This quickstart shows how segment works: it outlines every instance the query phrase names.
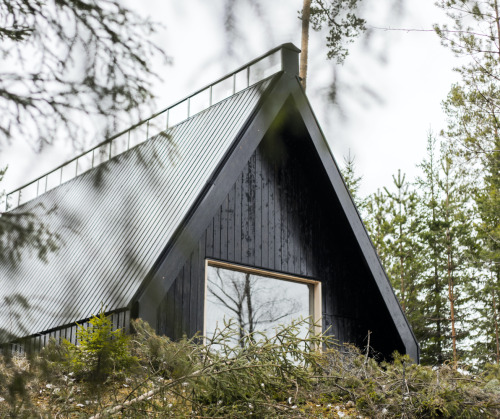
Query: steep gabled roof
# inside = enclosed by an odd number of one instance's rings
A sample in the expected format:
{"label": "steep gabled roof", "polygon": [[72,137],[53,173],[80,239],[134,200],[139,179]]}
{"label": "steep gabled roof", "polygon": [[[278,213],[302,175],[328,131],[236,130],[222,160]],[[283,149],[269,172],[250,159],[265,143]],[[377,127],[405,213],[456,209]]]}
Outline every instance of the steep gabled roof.
{"label": "steep gabled roof", "polygon": [[[45,263],[24,251],[20,262],[11,266],[0,266],[0,302],[10,298],[11,303],[0,308],[0,330],[19,336],[25,336],[78,321],[98,312],[102,305],[109,311],[134,305],[138,315],[154,325],[157,321],[157,308],[189,254],[211,219],[214,209],[219,206],[284,106],[291,103],[300,117],[345,215],[368,270],[409,355],[418,361],[419,348],[410,326],[399,304],[308,101],[297,77],[297,48],[284,44],[282,50],[282,71],[267,79],[232,96],[129,151],[22,206],[20,210],[38,212],[52,231],[61,235],[62,243],[59,251],[48,256],[49,262]],[[49,215],[43,215],[40,204],[46,209],[54,209]]]}
{"label": "steep gabled roof", "polygon": [[408,354],[415,360],[419,360],[419,347],[408,320],[404,314],[347,187],[344,182],[329,146],[297,77],[298,71],[291,62],[288,70],[278,75],[275,83],[270,86],[263,101],[259,105],[255,113],[238,139],[238,146],[230,150],[213,180],[214,187],[207,191],[199,200],[199,204],[189,215],[182,230],[160,262],[150,281],[140,291],[136,297],[139,306],[138,310],[139,316],[153,325],[157,323],[156,310],[162,298],[169,289],[180,268],[183,264],[186,256],[182,253],[183,243],[194,243],[201,235],[212,217],[212,210],[220,205],[239,174],[257,148],[285,105],[291,102],[302,119],[316,151],[345,214],[352,232],[364,258],[365,262],[398,332]]}
{"label": "steep gabled roof", "polygon": [[104,307],[108,311],[127,307],[180,224],[203,190],[209,185],[212,174],[254,110],[262,95],[271,82],[271,77],[220,102],[104,164],[73,179],[14,210],[38,214],[50,231],[60,236],[60,249],[49,254],[45,262],[27,250],[22,252],[18,263],[0,266],[1,285],[0,290],[0,330],[15,336],[27,336],[87,318]]}

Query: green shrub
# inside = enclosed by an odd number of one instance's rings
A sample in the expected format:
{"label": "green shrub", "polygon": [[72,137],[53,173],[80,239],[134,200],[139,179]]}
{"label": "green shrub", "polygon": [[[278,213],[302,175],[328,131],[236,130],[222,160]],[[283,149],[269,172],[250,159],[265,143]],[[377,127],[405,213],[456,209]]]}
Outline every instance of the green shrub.
{"label": "green shrub", "polygon": [[130,336],[126,335],[121,329],[113,330],[111,319],[102,312],[98,315],[91,318],[87,328],[82,325],[78,325],[77,338],[79,345],[75,345],[66,340],[63,341],[63,351],[66,356],[66,362],[70,370],[74,372],[80,379],[93,382],[104,382],[109,376],[131,368],[139,362],[136,357],[132,355],[130,347]]}
{"label": "green shrub", "polygon": [[298,323],[276,329],[268,336],[256,333],[240,338],[239,330],[230,324],[202,343],[199,337],[174,341],[158,335],[148,324],[139,320],[133,321],[135,333],[130,337],[112,329],[111,320],[102,313],[90,321],[89,327],[78,329],[79,347],[66,342],[60,345],[54,341],[36,358],[16,358],[0,361],[0,417],[87,417],[98,413],[100,418],[121,414],[126,417],[335,417],[342,411],[345,416],[380,418],[398,417],[411,418],[469,418],[500,417],[499,367],[493,364],[476,376],[448,365],[434,368],[412,364],[408,357],[394,354],[394,361],[378,363],[357,348],[347,345],[339,347],[331,337],[323,335],[302,339],[297,331],[301,329]]}

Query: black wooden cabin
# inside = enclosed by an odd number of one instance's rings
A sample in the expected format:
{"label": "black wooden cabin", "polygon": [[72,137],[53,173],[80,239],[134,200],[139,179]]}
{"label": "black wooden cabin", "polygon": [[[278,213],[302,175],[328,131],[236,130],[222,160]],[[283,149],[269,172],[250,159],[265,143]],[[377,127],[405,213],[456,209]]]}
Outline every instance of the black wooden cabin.
{"label": "black wooden cabin", "polygon": [[[44,261],[25,248],[17,262],[0,266],[0,329],[3,341],[28,336],[35,347],[43,346],[49,337],[75,339],[75,322],[84,322],[103,307],[112,314],[116,327],[127,327],[130,318],[142,317],[160,332],[174,338],[207,331],[208,316],[215,316],[216,310],[206,309],[213,286],[207,285],[210,269],[215,270],[222,285],[225,275],[251,274],[279,296],[272,303],[284,305],[287,286],[303,284],[309,295],[306,310],[341,342],[351,342],[363,347],[371,330],[371,346],[388,358],[395,349],[418,361],[419,346],[403,313],[297,77],[299,49],[286,43],[165,111],[99,145],[92,153],[92,167],[79,171],[88,153],[59,168],[61,184],[51,189],[47,187],[51,174],[36,180],[37,197],[23,203],[22,195],[34,182],[9,195],[20,205],[10,211],[37,212],[49,229],[60,236],[60,248]],[[187,118],[172,124],[173,111],[187,102]],[[197,112],[192,107],[206,92],[209,105]],[[75,163],[75,177],[63,183],[64,169]],[[233,90],[220,101],[215,95],[225,86]],[[271,65],[270,75],[260,68],[267,60]],[[126,142],[125,152],[116,151]],[[40,184],[49,190],[40,194]]]}

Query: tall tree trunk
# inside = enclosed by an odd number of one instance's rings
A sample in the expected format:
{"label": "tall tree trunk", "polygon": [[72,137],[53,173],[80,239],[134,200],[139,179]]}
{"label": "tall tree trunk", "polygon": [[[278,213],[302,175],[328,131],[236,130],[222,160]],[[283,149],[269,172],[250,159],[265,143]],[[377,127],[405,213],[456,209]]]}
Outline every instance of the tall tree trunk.
{"label": "tall tree trunk", "polygon": [[310,22],[310,12],[311,0],[303,0],[302,19],[301,47],[299,74],[303,88],[306,90],[307,69],[308,61],[309,30]]}
{"label": "tall tree trunk", "polygon": [[239,326],[239,333],[240,341],[239,343],[242,348],[244,348],[244,342],[243,340],[245,336],[245,322],[243,318],[243,311],[242,304],[239,304],[237,307],[238,320]]}
{"label": "tall tree trunk", "polygon": [[[434,296],[436,299],[435,311],[437,335],[437,360],[440,366],[444,361],[443,351],[442,326],[442,309],[441,304],[442,290],[440,281],[439,268],[438,266],[439,262],[439,252],[437,248],[437,244],[434,242],[432,254],[433,256],[434,280]],[[437,200],[436,196],[435,185],[434,150],[432,148],[432,153],[430,157],[431,161],[430,174],[430,184],[432,208],[432,227],[436,226],[437,222],[436,207],[434,204]]]}
{"label": "tall tree trunk", "polygon": [[498,318],[498,314],[496,304],[495,290],[493,289],[492,291],[493,313],[495,328],[496,348],[496,363],[499,364],[500,362],[500,350],[499,339]]}
{"label": "tall tree trunk", "polygon": [[252,300],[251,293],[250,274],[246,272],[245,277],[245,282],[244,293],[246,298],[247,304],[247,309],[249,333],[251,334],[254,332],[254,328]]}
{"label": "tall tree trunk", "polygon": [[[448,296],[450,303],[450,314],[452,333],[452,342],[453,356],[454,368],[456,368],[458,361],[456,345],[456,339],[455,318],[454,295],[454,291],[453,268],[452,263],[453,263],[451,246],[449,243],[448,248]],[[447,231],[447,239],[449,239],[449,231]]]}
{"label": "tall tree trunk", "polygon": [[434,254],[435,261],[434,270],[435,292],[435,297],[437,298],[436,305],[436,314],[437,322],[436,326],[437,330],[437,339],[438,347],[437,360],[440,365],[443,363],[444,359],[443,355],[442,340],[441,315],[442,315],[441,310],[441,288],[439,282],[439,277],[437,265],[437,258]]}
{"label": "tall tree trunk", "polygon": [[[455,314],[455,308],[454,304],[455,300],[454,295],[453,261],[452,246],[452,240],[450,231],[449,198],[450,191],[449,189],[448,178],[446,181],[446,204],[445,221],[447,226],[446,230],[447,252],[447,265],[448,287],[448,298],[450,302],[450,315],[452,334],[453,365],[456,370],[458,362],[456,344]],[[448,176],[449,167],[447,167],[447,175]]]}

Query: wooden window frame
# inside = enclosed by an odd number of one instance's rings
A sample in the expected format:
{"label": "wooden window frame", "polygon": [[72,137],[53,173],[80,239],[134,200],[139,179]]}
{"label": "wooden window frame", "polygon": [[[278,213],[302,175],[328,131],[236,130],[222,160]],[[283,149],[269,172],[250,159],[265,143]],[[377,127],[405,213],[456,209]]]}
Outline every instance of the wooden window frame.
{"label": "wooden window frame", "polygon": [[205,259],[204,292],[204,302],[203,325],[203,336],[205,341],[206,333],[207,288],[208,272],[208,266],[212,267],[221,268],[234,271],[253,274],[266,277],[292,282],[307,284],[311,285],[312,289],[312,295],[310,295],[310,309],[312,308],[311,316],[313,320],[314,326],[313,331],[316,336],[322,334],[322,290],[320,281],[310,279],[298,276],[252,267],[217,260]]}

